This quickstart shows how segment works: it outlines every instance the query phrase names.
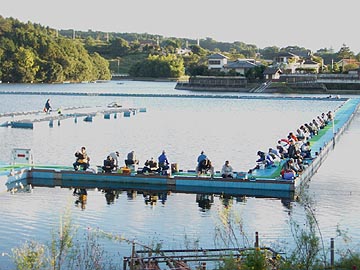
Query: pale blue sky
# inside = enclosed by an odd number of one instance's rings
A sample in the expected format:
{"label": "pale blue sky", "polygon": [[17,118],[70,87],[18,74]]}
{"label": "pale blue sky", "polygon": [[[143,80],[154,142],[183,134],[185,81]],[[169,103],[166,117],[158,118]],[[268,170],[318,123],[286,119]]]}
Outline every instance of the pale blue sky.
{"label": "pale blue sky", "polygon": [[198,0],[184,0],[180,1],[162,0],[105,0],[101,1],[77,0],[61,0],[56,1],[46,0],[12,0],[2,4],[0,14],[4,17],[12,17],[24,22],[30,21],[36,23],[58,29],[96,30],[114,32],[130,32],[158,34],[168,37],[201,38],[210,37],[218,41],[240,41],[250,44],[254,44],[261,48],[272,46],[284,47],[290,45],[298,45],[315,51],[321,48],[332,48],[337,52],[344,43],[356,54],[360,52],[360,39],[357,32],[359,21],[358,11],[360,4],[358,0],[329,1],[325,0],[304,0],[300,1],[286,0],[271,1],[267,0],[226,0],[220,1]]}

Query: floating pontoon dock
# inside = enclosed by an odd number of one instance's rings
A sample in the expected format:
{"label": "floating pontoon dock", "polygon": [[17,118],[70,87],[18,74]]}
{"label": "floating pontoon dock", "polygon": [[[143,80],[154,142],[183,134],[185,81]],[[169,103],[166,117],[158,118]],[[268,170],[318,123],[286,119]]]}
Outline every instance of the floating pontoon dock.
{"label": "floating pontoon dock", "polygon": [[[56,168],[50,165],[46,166],[19,165],[18,169],[12,168],[12,174],[8,174],[7,189],[18,188],[16,185],[21,179],[23,185],[28,184],[46,186],[66,186],[81,187],[88,185],[104,188],[111,188],[119,184],[119,189],[124,185],[132,185],[144,187],[160,187],[171,190],[181,190],[189,192],[197,192],[200,190],[216,191],[223,194],[242,194],[249,193],[249,189],[261,196],[263,192],[267,196],[273,192],[275,194],[279,192],[285,194],[291,195],[297,188],[308,181],[315,173],[352,119],[359,106],[360,99],[348,99],[335,111],[335,120],[328,124],[325,128],[320,130],[319,134],[310,139],[312,147],[312,152],[317,154],[311,159],[306,161],[308,165],[304,172],[298,177],[292,180],[285,180],[280,177],[280,172],[283,162],[274,167],[263,169],[256,169],[251,174],[245,173],[238,173],[234,179],[222,179],[219,173],[212,178],[208,175],[198,177],[194,172],[189,171],[185,172],[180,171],[169,175],[164,175],[154,174],[146,175],[135,172],[128,175],[120,173],[98,173],[86,171],[73,171],[70,167],[60,166]],[[4,166],[2,171],[6,170]]]}
{"label": "floating pontoon dock", "polygon": [[92,122],[93,117],[97,115],[103,115],[104,119],[110,119],[112,114],[115,119],[118,115],[122,115],[125,117],[129,117],[136,114],[138,112],[146,112],[146,108],[124,108],[120,106],[108,107],[97,107],[81,107],[67,108],[47,113],[40,111],[21,112],[13,113],[0,114],[0,127],[25,128],[34,129],[34,123],[41,122],[49,122],[49,126],[52,127],[54,123],[54,121],[58,121],[59,124],[61,120],[73,118],[76,122],[78,118],[82,118],[83,120],[88,122]]}

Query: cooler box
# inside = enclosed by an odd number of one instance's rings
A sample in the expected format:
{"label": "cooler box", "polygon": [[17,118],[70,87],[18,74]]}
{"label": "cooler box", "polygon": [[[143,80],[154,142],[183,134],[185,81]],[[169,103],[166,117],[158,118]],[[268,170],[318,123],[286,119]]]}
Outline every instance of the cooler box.
{"label": "cooler box", "polygon": [[116,172],[123,174],[130,174],[131,172],[130,168],[126,167],[122,167]]}

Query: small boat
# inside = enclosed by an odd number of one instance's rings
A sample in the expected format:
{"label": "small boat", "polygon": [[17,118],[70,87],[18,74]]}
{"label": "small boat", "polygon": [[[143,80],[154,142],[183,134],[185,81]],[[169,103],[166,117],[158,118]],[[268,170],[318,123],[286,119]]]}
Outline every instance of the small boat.
{"label": "small boat", "polygon": [[117,102],[113,102],[109,104],[108,103],[107,107],[112,108],[119,108],[123,106]]}

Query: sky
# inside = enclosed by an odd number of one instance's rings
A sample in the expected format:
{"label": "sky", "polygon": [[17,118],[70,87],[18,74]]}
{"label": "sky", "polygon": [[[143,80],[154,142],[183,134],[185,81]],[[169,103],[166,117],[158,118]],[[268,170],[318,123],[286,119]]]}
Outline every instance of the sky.
{"label": "sky", "polygon": [[6,18],[12,17],[24,22],[38,23],[42,25],[61,30],[70,29],[85,31],[91,30],[96,31],[127,33],[143,33],[156,34],[168,37],[199,39],[211,38],[217,41],[230,42],[240,41],[249,44],[253,44],[260,48],[271,46],[283,47],[290,46],[297,46],[304,47],[313,51],[324,48],[333,49],[336,53],[345,43],[356,54],[360,52],[360,39],[357,32],[360,2],[356,0],[331,1],[325,0],[304,0],[300,1],[286,0],[224,0],[220,1],[200,0],[184,0],[180,1],[164,0],[104,0],[100,1],[88,0],[5,0],[0,9],[0,15]]}

